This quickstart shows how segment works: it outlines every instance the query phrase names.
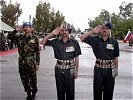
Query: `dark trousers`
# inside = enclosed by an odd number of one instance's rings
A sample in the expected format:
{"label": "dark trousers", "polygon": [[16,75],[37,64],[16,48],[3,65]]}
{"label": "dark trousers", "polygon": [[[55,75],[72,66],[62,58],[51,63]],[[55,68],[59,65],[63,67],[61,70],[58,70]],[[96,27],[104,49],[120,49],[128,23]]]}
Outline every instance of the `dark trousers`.
{"label": "dark trousers", "polygon": [[56,81],[57,93],[58,100],[74,100],[75,85],[74,74],[74,69],[62,69],[55,67],[55,77]]}
{"label": "dark trousers", "polygon": [[27,95],[28,94],[32,92],[33,94],[37,92],[37,80],[36,71],[34,66],[24,65],[20,65],[19,68],[20,77],[25,90],[26,93],[27,91]]}
{"label": "dark trousers", "polygon": [[93,84],[94,96],[94,100],[112,100],[113,96],[113,94],[114,88],[115,80],[112,75],[112,69],[111,68],[105,69],[107,68],[99,68],[95,66],[94,69],[94,77]]}

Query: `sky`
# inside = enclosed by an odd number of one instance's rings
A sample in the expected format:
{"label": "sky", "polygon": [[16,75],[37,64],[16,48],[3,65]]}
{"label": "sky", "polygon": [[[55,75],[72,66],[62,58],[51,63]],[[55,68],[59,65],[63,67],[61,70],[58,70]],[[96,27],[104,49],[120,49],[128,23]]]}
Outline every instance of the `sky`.
{"label": "sky", "polygon": [[[46,2],[45,1],[50,3],[51,7],[55,9],[55,11],[59,11],[58,10],[65,16],[65,21],[71,24],[73,24],[76,29],[80,28],[83,31],[88,28],[89,28],[88,23],[88,19],[93,19],[99,15],[103,8],[104,9],[111,13],[115,12],[117,15],[119,11],[119,7],[123,1],[127,1],[125,2],[128,3],[132,1],[130,0],[41,0],[42,2]],[[12,0],[13,3],[17,2],[20,3],[20,8],[22,8],[22,12],[23,12],[19,18],[19,24],[22,24],[23,21],[29,21],[29,16],[30,14],[32,19],[35,16],[36,8],[37,5],[40,0]],[[4,0],[8,3],[9,3],[10,0]]]}

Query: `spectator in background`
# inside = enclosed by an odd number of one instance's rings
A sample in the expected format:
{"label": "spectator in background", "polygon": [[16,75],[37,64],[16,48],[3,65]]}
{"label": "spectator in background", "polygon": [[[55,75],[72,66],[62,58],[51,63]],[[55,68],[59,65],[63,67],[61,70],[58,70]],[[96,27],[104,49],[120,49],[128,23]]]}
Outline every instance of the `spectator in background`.
{"label": "spectator in background", "polygon": [[5,51],[6,43],[6,35],[5,37],[3,30],[0,34],[0,51]]}

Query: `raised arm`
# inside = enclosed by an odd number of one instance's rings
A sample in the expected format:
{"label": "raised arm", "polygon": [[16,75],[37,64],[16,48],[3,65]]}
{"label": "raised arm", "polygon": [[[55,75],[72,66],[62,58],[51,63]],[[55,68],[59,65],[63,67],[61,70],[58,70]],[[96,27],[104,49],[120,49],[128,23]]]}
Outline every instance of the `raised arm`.
{"label": "raised arm", "polygon": [[59,33],[61,29],[62,28],[58,27],[57,28],[53,30],[50,34],[46,35],[40,42],[41,45],[45,45],[45,44],[49,38],[53,37],[55,35],[59,34]]}
{"label": "raised arm", "polygon": [[79,57],[76,57],[75,60],[76,67],[75,68],[75,80],[78,76],[78,72],[79,66]]}
{"label": "raised arm", "polygon": [[99,25],[95,27],[95,28],[88,32],[86,32],[80,36],[80,39],[83,40],[87,37],[93,34],[98,33],[100,32],[103,26],[104,25]]}

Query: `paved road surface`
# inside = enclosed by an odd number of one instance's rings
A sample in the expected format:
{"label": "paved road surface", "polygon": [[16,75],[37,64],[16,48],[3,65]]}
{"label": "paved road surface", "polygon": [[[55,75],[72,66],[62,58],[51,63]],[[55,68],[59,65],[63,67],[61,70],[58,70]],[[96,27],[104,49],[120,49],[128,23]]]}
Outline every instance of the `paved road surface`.
{"label": "paved road surface", "polygon": [[[17,63],[18,55],[16,51],[15,53],[9,54],[0,58],[0,64],[1,62],[0,69],[0,92],[1,92],[0,96],[0,100],[25,100],[26,94],[23,89],[20,79],[18,71],[18,67]],[[129,47],[128,44],[126,44],[120,43],[120,48],[119,67],[119,74],[116,80],[115,88],[114,93],[114,100],[133,100],[133,69],[132,71],[133,63],[133,58],[132,60],[133,52],[133,47]],[[56,94],[56,90],[54,74],[54,66],[56,61],[53,56],[53,51],[52,47],[46,45],[46,49],[42,50],[41,53],[41,62],[40,69],[38,72],[38,88],[39,90],[37,94],[36,100],[57,100]],[[79,76],[77,80],[76,78],[75,96],[76,100],[93,100],[92,81],[93,83],[93,67],[95,60],[95,58],[92,52],[92,50],[90,46],[84,43],[79,42],[82,50],[82,54],[80,57]]]}

